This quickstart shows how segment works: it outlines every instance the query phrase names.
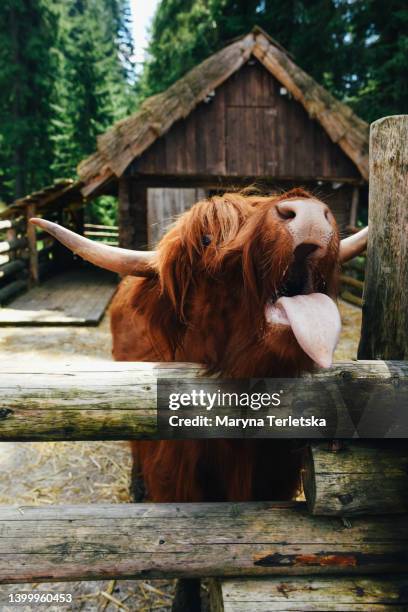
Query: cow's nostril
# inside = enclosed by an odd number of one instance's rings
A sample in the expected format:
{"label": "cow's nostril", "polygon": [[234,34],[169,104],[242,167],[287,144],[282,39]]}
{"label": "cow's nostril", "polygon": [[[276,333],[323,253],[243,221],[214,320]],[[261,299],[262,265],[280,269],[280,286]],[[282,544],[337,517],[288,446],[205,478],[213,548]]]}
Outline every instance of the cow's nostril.
{"label": "cow's nostril", "polygon": [[300,260],[301,260],[305,259],[316,251],[319,247],[317,244],[302,243],[295,248],[294,253],[295,259]]}

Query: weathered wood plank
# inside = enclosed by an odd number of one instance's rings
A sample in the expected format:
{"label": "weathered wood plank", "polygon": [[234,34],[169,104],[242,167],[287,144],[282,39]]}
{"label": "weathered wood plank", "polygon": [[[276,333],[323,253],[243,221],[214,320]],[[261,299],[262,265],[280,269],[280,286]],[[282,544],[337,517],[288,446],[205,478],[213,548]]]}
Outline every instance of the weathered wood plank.
{"label": "weathered wood plank", "polygon": [[163,236],[165,232],[175,220],[177,216],[184,212],[201,199],[205,199],[205,191],[201,189],[185,188],[178,189],[170,188],[153,188],[148,190],[148,211],[147,215],[148,231],[148,240],[149,248],[154,248],[157,243]]}
{"label": "weathered wood plank", "polygon": [[0,241],[0,253],[5,253],[19,249],[25,247],[27,244],[27,240],[24,238],[15,238],[15,239],[3,241]]}
{"label": "weathered wood plank", "polygon": [[302,472],[305,494],[309,509],[314,515],[345,515],[393,513],[408,512],[408,449],[394,442],[392,446],[381,442],[373,443],[345,441],[338,451],[332,451],[327,442],[313,443],[306,453]]}
{"label": "weathered wood plank", "polygon": [[84,223],[84,227],[85,231],[90,230],[107,230],[111,231],[118,232],[119,228],[118,226],[110,225],[102,225],[98,224]]}
{"label": "weathered wood plank", "polygon": [[47,280],[10,302],[7,308],[0,309],[0,325],[94,325],[99,323],[116,289],[117,283],[117,277],[112,273],[94,268],[90,269],[85,267],[58,274]]}
{"label": "weathered wood plank", "polygon": [[6,278],[7,276],[11,276],[25,269],[26,265],[24,261],[20,259],[15,259],[7,263],[0,265],[0,279]]}
{"label": "weathered wood plank", "polygon": [[[33,366],[27,370],[19,368],[17,364],[0,363],[0,440],[54,440],[133,439],[157,437],[157,408],[156,385],[158,377],[180,380],[195,379],[199,382],[205,370],[197,364],[172,363],[168,364],[95,361],[73,366],[65,365],[44,371]],[[360,388],[364,400],[371,389],[388,391],[392,385],[407,379],[408,366],[407,362],[347,362],[337,363],[331,370],[318,372],[312,378],[328,384],[362,382],[352,394],[355,402]],[[319,384],[312,391],[308,383],[309,377],[298,380],[297,389],[300,398],[305,395],[302,384],[307,391],[309,405],[326,407],[327,399]]]}
{"label": "weathered wood plank", "polygon": [[14,225],[12,220],[0,220],[0,230],[7,230],[13,228]]}
{"label": "weathered wood plank", "polygon": [[[0,289],[0,305],[6,302],[10,299],[17,294],[23,292],[27,287],[27,281],[23,280],[16,280],[11,282]],[[0,317],[5,309],[1,308],[0,311]]]}
{"label": "weathered wood plank", "polygon": [[309,516],[303,504],[251,503],[153,504],[26,507],[0,507],[0,583],[128,578],[282,575],[353,574],[404,572],[408,571],[408,522],[404,516],[356,519],[346,527],[340,519]]}
{"label": "weathered wood plank", "polygon": [[312,577],[290,577],[280,578],[276,577],[244,579],[211,580],[210,587],[211,612],[275,612],[405,612],[408,607],[408,576],[394,576]]}
{"label": "weathered wood plank", "polygon": [[408,115],[384,117],[371,125],[370,148],[369,233],[365,279],[362,334],[359,349],[359,358],[408,359],[408,191],[407,171],[408,161]]}

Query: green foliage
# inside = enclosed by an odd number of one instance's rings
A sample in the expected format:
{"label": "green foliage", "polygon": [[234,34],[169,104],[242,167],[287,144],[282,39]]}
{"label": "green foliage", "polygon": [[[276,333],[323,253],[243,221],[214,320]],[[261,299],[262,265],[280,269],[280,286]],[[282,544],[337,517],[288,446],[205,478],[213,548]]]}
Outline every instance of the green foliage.
{"label": "green foliage", "polygon": [[408,98],[407,58],[408,44],[408,8],[404,0],[389,0],[386,4],[381,0],[292,0],[285,2],[278,0],[162,0],[153,19],[149,56],[139,84],[139,96],[142,98],[163,90],[192,67],[236,37],[248,33],[255,24],[262,27],[294,55],[295,61],[335,95],[351,104],[360,115],[370,122],[383,115],[407,112]]}
{"label": "green foliage", "polygon": [[131,100],[131,86],[128,79],[132,49],[130,34],[127,28],[127,4],[121,0],[67,0],[59,6],[60,37],[57,86],[53,105],[54,116],[51,122],[52,137],[56,154],[52,168],[56,176],[68,176],[73,174],[79,161],[94,151],[97,135],[103,132],[115,121],[128,114]]}
{"label": "green foliage", "polygon": [[116,225],[118,224],[118,217],[117,198],[110,196],[101,196],[88,203],[85,209],[85,221],[88,223],[98,223],[109,226]]}
{"label": "green foliage", "polygon": [[53,48],[55,41],[56,18],[51,9],[51,0],[4,0],[0,6],[0,195],[0,199],[8,200],[12,197],[23,196],[33,185],[39,186],[47,182],[53,153],[53,148],[48,131],[49,119],[52,113],[51,109],[52,81],[55,68],[55,58],[49,50]]}
{"label": "green foliage", "polygon": [[[0,200],[9,201],[52,182],[55,178],[75,176],[77,163],[95,150],[97,135],[104,131],[115,121],[132,111],[134,96],[132,79],[133,69],[131,59],[133,51],[129,25],[130,17],[128,0],[4,0],[0,5]],[[101,216],[105,214],[102,205]]]}

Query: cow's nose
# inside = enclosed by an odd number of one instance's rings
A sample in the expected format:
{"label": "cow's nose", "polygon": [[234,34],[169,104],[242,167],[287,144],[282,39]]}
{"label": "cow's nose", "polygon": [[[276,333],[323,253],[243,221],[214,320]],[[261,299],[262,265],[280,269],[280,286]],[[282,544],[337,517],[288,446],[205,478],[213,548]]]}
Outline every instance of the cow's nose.
{"label": "cow's nose", "polygon": [[285,223],[293,239],[293,248],[294,250],[301,244],[313,245],[317,248],[313,250],[313,254],[322,256],[327,250],[328,245],[333,234],[333,218],[331,212],[325,204],[316,200],[288,200],[277,203],[277,210],[279,215]]}

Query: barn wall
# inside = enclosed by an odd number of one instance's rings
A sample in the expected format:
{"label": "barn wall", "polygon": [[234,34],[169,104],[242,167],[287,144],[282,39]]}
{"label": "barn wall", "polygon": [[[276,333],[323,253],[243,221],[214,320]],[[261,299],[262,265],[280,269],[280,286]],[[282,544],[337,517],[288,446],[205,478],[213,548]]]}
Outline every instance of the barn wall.
{"label": "barn wall", "polygon": [[[148,188],[147,196],[148,248],[154,248],[174,220],[182,213],[190,208],[194,204],[207,196],[209,190],[190,188]],[[333,189],[332,185],[323,185],[321,186],[308,186],[314,193],[329,205],[336,218],[340,230],[344,231],[349,222],[353,186],[343,185]]]}
{"label": "barn wall", "polygon": [[284,92],[279,82],[256,60],[252,60],[216,90],[215,95],[209,97],[209,101],[201,103],[187,118],[174,124],[167,134],[160,138],[138,159],[133,162],[130,172],[160,175],[225,176],[271,177],[306,180],[319,178],[334,179],[360,179],[359,172],[342,150],[331,141],[319,123],[311,119],[301,105]]}
{"label": "barn wall", "polygon": [[203,189],[185,188],[148,188],[147,203],[148,239],[149,248],[153,248],[163,235],[170,225],[178,215],[187,210],[196,202],[206,197],[206,193]]}

